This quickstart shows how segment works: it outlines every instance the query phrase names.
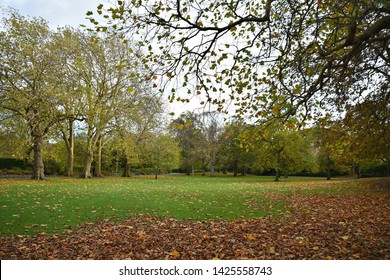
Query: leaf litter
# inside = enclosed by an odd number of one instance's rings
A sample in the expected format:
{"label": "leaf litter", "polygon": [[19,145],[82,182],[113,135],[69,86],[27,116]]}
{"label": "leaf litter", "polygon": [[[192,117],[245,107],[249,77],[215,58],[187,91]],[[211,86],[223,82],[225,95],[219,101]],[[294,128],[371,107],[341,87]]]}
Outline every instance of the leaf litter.
{"label": "leaf litter", "polygon": [[286,199],[290,210],[279,215],[251,219],[230,221],[207,221],[180,220],[146,215],[130,216],[126,221],[114,222],[107,219],[103,221],[83,224],[72,230],[67,230],[61,235],[48,236],[43,233],[31,237],[15,236],[0,236],[0,259],[7,259],[126,259],[275,259],[390,259],[390,192],[383,192],[337,195],[294,194],[270,193],[270,200]]}

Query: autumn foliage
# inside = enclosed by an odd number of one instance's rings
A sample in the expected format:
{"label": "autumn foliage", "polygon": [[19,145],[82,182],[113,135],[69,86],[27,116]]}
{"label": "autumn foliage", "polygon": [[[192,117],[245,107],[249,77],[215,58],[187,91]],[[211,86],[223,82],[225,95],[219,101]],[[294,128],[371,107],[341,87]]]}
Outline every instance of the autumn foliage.
{"label": "autumn foliage", "polygon": [[1,237],[0,242],[0,259],[176,259],[390,259],[390,189],[387,180],[372,180],[368,186],[364,186],[360,193],[343,194],[293,193],[269,193],[269,200],[286,199],[290,210],[281,215],[268,217],[234,221],[202,222],[169,218],[160,218],[148,215],[131,216],[125,221],[117,223],[107,220],[94,223],[85,223],[73,230],[68,230],[62,235],[49,236],[42,234],[31,237]]}

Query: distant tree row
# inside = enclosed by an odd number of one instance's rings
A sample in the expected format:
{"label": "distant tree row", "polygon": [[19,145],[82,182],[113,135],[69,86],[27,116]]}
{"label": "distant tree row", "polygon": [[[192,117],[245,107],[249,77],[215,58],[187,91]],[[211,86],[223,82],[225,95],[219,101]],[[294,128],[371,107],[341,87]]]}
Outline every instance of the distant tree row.
{"label": "distant tree row", "polygon": [[120,160],[128,169],[131,164],[138,164],[141,149],[148,164],[160,169],[165,150],[159,146],[169,147],[173,156],[172,165],[177,161],[177,150],[169,136],[164,134],[162,118],[163,104],[158,96],[153,92],[151,82],[145,77],[146,73],[143,69],[141,55],[131,48],[131,43],[116,36],[99,36],[92,32],[88,33],[66,27],[51,32],[46,21],[37,18],[27,19],[14,10],[10,10],[8,16],[3,19],[0,34],[0,111],[1,120],[0,131],[3,156],[20,157],[29,158],[32,152],[33,172],[33,179],[45,179],[43,151],[46,147],[61,142],[66,151],[66,175],[73,176],[74,172],[75,146],[75,137],[82,139],[80,152],[84,159],[82,177],[88,178],[92,176],[92,163],[96,163],[93,169],[96,176],[101,176],[102,150],[109,141]]}
{"label": "distant tree row", "polygon": [[[172,122],[171,130],[181,149],[182,160],[180,170],[188,175],[200,170],[203,174],[208,170],[213,177],[216,169],[221,173],[232,172],[234,176],[247,173],[258,174],[274,174],[277,182],[281,176],[286,176],[290,174],[321,175],[330,179],[332,175],[341,175],[354,174],[357,178],[361,178],[361,170],[370,166],[385,166],[386,170],[373,175],[389,175],[389,164],[390,150],[388,126],[385,125],[387,112],[383,112],[382,118],[383,124],[377,124],[376,128],[369,121],[368,106],[353,106],[347,113],[345,117],[340,120],[324,119],[309,128],[303,129],[291,123],[287,125],[280,121],[268,122],[264,125],[248,124],[234,120],[229,123],[222,121],[221,113],[215,112],[205,112],[197,114],[190,112],[183,114]],[[368,123],[365,131],[358,129],[363,124],[358,122]],[[371,119],[374,124],[379,121]]]}

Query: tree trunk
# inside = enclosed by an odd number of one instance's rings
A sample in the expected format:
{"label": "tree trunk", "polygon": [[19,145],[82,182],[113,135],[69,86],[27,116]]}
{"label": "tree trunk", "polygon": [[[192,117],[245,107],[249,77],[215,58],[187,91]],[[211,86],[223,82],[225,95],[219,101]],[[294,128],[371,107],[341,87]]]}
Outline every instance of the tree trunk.
{"label": "tree trunk", "polygon": [[184,166],[185,170],[187,176],[191,175],[192,168],[190,167],[193,167],[189,165],[188,160],[189,159],[185,158]]}
{"label": "tree trunk", "polygon": [[238,160],[235,159],[233,162],[233,176],[236,177],[238,176]]}
{"label": "tree trunk", "polygon": [[281,165],[280,166],[281,158],[280,160],[281,156],[282,155],[280,155],[283,149],[280,149],[277,153],[277,162],[275,170],[276,173],[275,177],[275,181],[278,182],[280,177],[280,172],[279,168]]}
{"label": "tree trunk", "polygon": [[362,178],[361,174],[360,165],[358,164],[355,166],[356,170],[356,175],[357,179],[361,179]]}
{"label": "tree trunk", "polygon": [[275,179],[276,182],[279,182],[280,174],[280,172],[278,168],[276,168],[275,171],[276,172]]}
{"label": "tree trunk", "polygon": [[101,166],[102,148],[102,139],[100,136],[98,142],[97,160],[95,162],[94,176],[97,177],[102,177]]}
{"label": "tree trunk", "polygon": [[123,170],[122,177],[131,177],[131,169],[130,171],[131,166],[127,157],[125,157],[124,161],[124,165]]}
{"label": "tree trunk", "polygon": [[331,164],[330,157],[328,154],[327,159],[327,180],[331,180]]}
{"label": "tree trunk", "polygon": [[155,179],[158,179],[158,175],[159,169],[157,166],[155,169]]}
{"label": "tree trunk", "polygon": [[[75,174],[73,174],[74,164],[74,135],[73,120],[69,120],[69,138],[65,141],[67,149],[67,161],[66,176],[71,177]],[[64,137],[65,138],[66,138],[65,134]]]}
{"label": "tree trunk", "polygon": [[331,180],[331,171],[330,173],[331,169],[330,171],[330,166],[328,166],[327,171],[327,180]]}
{"label": "tree trunk", "polygon": [[43,147],[43,136],[39,134],[32,134],[34,142],[33,147],[34,154],[33,173],[32,179],[39,180],[44,180],[45,178],[44,172],[43,153],[42,149]]}
{"label": "tree trunk", "polygon": [[205,176],[205,159],[202,159],[202,176]]}
{"label": "tree trunk", "polygon": [[210,176],[213,177],[215,176],[215,154],[212,154],[210,160],[209,165],[210,163]]}
{"label": "tree trunk", "polygon": [[82,176],[84,178],[92,178],[91,171],[91,167],[93,160],[93,152],[90,148],[86,153],[85,158],[84,168]]}

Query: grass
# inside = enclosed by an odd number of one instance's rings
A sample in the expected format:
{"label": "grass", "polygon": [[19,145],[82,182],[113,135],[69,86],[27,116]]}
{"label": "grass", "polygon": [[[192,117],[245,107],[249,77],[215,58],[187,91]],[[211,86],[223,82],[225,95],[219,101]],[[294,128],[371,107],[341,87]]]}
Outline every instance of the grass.
{"label": "grass", "polygon": [[179,219],[190,219],[198,221],[246,219],[280,213],[287,210],[284,199],[269,199],[268,193],[280,193],[291,194],[295,193],[324,195],[333,193],[340,194],[354,192],[356,185],[350,181],[336,181],[328,182],[317,179],[285,179],[279,183],[272,182],[273,177],[218,177],[214,178],[195,176],[170,176],[154,180],[150,178],[109,178],[85,180],[81,179],[57,178],[51,178],[45,181],[34,181],[26,179],[0,179],[0,234],[7,235],[33,235],[39,232],[44,232],[48,234],[61,234],[64,230],[71,229],[82,223],[105,219],[116,220],[122,220],[131,215],[146,214]]}

